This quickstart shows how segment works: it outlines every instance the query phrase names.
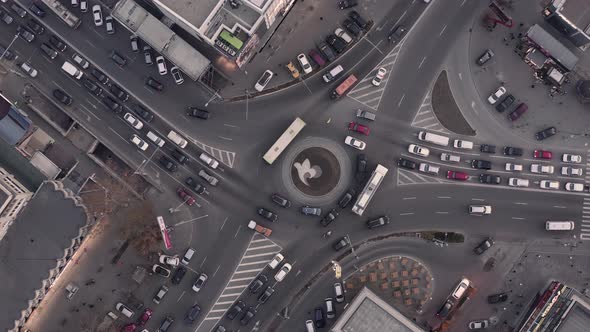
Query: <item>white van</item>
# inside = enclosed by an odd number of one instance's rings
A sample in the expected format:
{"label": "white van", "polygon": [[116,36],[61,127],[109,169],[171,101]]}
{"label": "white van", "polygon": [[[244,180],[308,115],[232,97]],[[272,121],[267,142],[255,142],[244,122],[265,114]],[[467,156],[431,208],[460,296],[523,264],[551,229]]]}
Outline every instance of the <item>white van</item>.
{"label": "white van", "polygon": [[447,146],[449,143],[449,138],[445,136],[431,133],[423,131],[418,132],[418,138],[419,140],[443,146]]}
{"label": "white van", "polygon": [[329,70],[327,73],[323,75],[323,80],[327,83],[331,82],[332,81],[340,75],[344,70],[342,66],[340,65],[337,66]]}
{"label": "white van", "polygon": [[83,72],[75,66],[69,62],[67,61],[65,61],[61,68],[61,69],[69,75],[74,78],[79,79],[83,76]]}
{"label": "white van", "polygon": [[575,225],[573,221],[547,221],[545,225],[546,230],[550,231],[569,230],[574,230]]}
{"label": "white van", "polygon": [[174,131],[171,130],[167,136],[170,140],[182,148],[184,148],[187,146],[188,142],[181,136]]}
{"label": "white van", "polygon": [[195,250],[191,248],[188,248],[183,257],[181,260],[181,263],[185,265],[188,265],[194,254],[195,254]]}
{"label": "white van", "polygon": [[455,139],[454,142],[453,146],[458,149],[464,149],[469,150],[473,149],[474,144],[470,141],[462,140]]}
{"label": "white van", "polygon": [[151,131],[148,131],[148,132],[146,136],[159,147],[162,148],[165,143],[165,141],[157,135]]}

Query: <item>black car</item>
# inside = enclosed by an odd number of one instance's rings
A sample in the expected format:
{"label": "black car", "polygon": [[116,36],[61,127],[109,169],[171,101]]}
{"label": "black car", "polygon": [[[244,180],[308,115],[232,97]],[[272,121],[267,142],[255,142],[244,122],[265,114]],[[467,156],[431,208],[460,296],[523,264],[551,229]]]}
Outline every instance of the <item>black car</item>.
{"label": "black car", "polygon": [[480,147],[480,152],[485,153],[495,154],[496,152],[496,146],[487,144],[482,144]]}
{"label": "black car", "polygon": [[509,93],[502,101],[502,102],[497,105],[496,106],[496,110],[499,112],[503,112],[507,110],[515,101],[516,100],[514,96],[510,94]]}
{"label": "black car", "polygon": [[190,307],[185,316],[185,322],[189,324],[193,323],[196,319],[200,313],[201,309],[199,305],[196,304],[191,307]]}
{"label": "black car", "polygon": [[357,0],[343,0],[338,3],[338,7],[341,9],[346,9],[351,8],[358,5],[358,4]]}
{"label": "black car", "polygon": [[491,49],[486,49],[483,54],[477,59],[476,63],[481,66],[488,62],[488,61],[492,59],[495,54],[494,53]]}
{"label": "black car", "polygon": [[360,36],[362,34],[362,30],[355,22],[350,19],[345,19],[343,22],[343,26],[344,26],[346,30],[356,37]]}
{"label": "black car", "polygon": [[357,155],[357,160],[356,175],[358,180],[362,180],[365,175],[367,166],[367,158],[365,154],[361,154]]}
{"label": "black car", "polygon": [[269,299],[274,292],[274,289],[270,286],[268,286],[264,292],[258,297],[258,303],[263,304]]}
{"label": "black car", "polygon": [[175,284],[179,284],[185,275],[187,271],[187,269],[182,266],[179,266],[177,270],[175,272],[172,279],[172,283]]}
{"label": "black car", "polygon": [[449,298],[444,304],[438,311],[436,315],[437,316],[441,318],[445,318],[449,313],[453,305],[452,301]]}
{"label": "black car", "polygon": [[88,78],[84,78],[83,80],[83,84],[86,89],[96,96],[100,96],[103,92],[103,89],[101,88],[90,79]]}
{"label": "black car", "polygon": [[10,24],[14,21],[14,18],[7,13],[1,10],[0,11],[0,20],[2,20],[5,24],[9,25]]}
{"label": "black car", "polygon": [[29,43],[31,43],[35,38],[35,34],[31,31],[23,26],[18,26],[17,29],[17,33],[21,38]]}
{"label": "black car", "polygon": [[102,100],[103,102],[109,109],[118,114],[122,112],[123,111],[123,107],[115,100],[112,97],[108,96],[104,96]]}
{"label": "black car", "polygon": [[205,110],[194,107],[188,107],[186,114],[189,116],[198,118],[203,119],[209,119],[211,113]]}
{"label": "black car", "polygon": [[64,92],[63,90],[59,89],[55,89],[52,93],[55,98],[63,104],[66,105],[71,105],[73,101],[71,97]]}
{"label": "black car", "polygon": [[496,175],[488,174],[480,174],[479,178],[479,182],[481,183],[492,184],[500,184],[501,182],[501,177]]}
{"label": "black car", "polygon": [[110,55],[110,57],[115,63],[121,67],[125,66],[127,63],[127,59],[115,51],[113,50]]}
{"label": "black car", "polygon": [[113,83],[110,87],[110,92],[123,102],[127,101],[129,98],[129,94],[120,87],[117,85]]}
{"label": "black car", "polygon": [[343,40],[336,36],[332,34],[331,34],[326,38],[326,42],[339,54],[342,53],[345,49],[346,48],[346,44]]}
{"label": "black car", "polygon": [[50,59],[54,59],[58,56],[58,52],[52,48],[52,47],[45,43],[41,43],[40,48],[44,54],[45,53]]}
{"label": "black car", "polygon": [[476,247],[474,248],[474,252],[479,255],[484,253],[486,251],[493,246],[494,243],[492,238],[488,238],[485,240]]}
{"label": "black car", "polygon": [[27,26],[36,34],[43,34],[45,30],[45,28],[39,24],[36,20],[31,18],[27,23]]}
{"label": "black car", "polygon": [[173,317],[171,316],[167,316],[161,324],[158,330],[158,331],[162,332],[166,332],[171,326],[174,321]]}
{"label": "black car", "polygon": [[254,307],[249,307],[247,311],[245,313],[240,321],[240,325],[245,326],[249,324],[249,323],[255,315],[256,315],[257,311]]}
{"label": "black car", "polygon": [[472,160],[471,165],[471,167],[477,169],[481,169],[490,170],[492,165],[490,161],[482,160]]}
{"label": "black car", "polygon": [[503,153],[505,154],[503,155],[514,156],[521,156],[523,155],[523,151],[521,148],[513,147],[504,147]]}
{"label": "black car", "polygon": [[504,302],[508,299],[508,294],[506,293],[496,293],[498,294],[493,294],[488,296],[487,299],[488,303],[492,304]]}
{"label": "black car", "polygon": [[278,216],[273,212],[264,208],[258,208],[257,211],[258,214],[268,220],[272,222],[276,222],[278,218]]}
{"label": "black car", "polygon": [[324,42],[320,42],[318,45],[318,48],[323,55],[325,56],[329,63],[335,60],[336,59],[336,55],[330,46]]}
{"label": "black car", "polygon": [[330,212],[321,219],[320,223],[325,227],[327,226],[332,222],[338,217],[338,212],[335,210],[337,209],[332,209]]}
{"label": "black car", "polygon": [[166,156],[162,156],[159,160],[160,164],[166,169],[171,172],[175,172],[177,170],[177,166],[171,159]]}
{"label": "black car", "polygon": [[249,289],[250,293],[254,294],[258,292],[265,283],[268,282],[268,278],[264,275],[260,275],[250,284]]}
{"label": "black car", "polygon": [[54,48],[62,52],[64,52],[67,48],[67,46],[62,40],[55,36],[51,36],[53,37],[50,37],[49,42]]}
{"label": "black car", "polygon": [[92,68],[91,71],[91,75],[96,78],[99,82],[106,85],[109,81],[109,78],[101,71],[95,68]]}
{"label": "black car", "polygon": [[230,320],[232,320],[238,315],[245,309],[245,305],[243,301],[239,301],[227,312],[226,317]]}
{"label": "black car", "polygon": [[550,127],[536,133],[535,136],[536,140],[543,140],[553,136],[557,133],[557,131],[555,127]]}
{"label": "black car", "polygon": [[11,61],[15,59],[16,57],[16,55],[11,51],[7,49],[7,48],[0,44],[0,54],[4,54],[3,59],[9,60]]}
{"label": "black car", "polygon": [[417,164],[414,162],[410,160],[404,158],[400,158],[398,161],[398,166],[404,168],[412,170],[416,169]]}
{"label": "black car", "polygon": [[388,36],[388,40],[391,42],[396,43],[402,40],[405,35],[407,31],[406,27],[402,25],[398,25],[394,30],[392,30]]}
{"label": "black car", "polygon": [[29,9],[37,16],[41,18],[43,18],[46,14],[44,10],[40,8],[37,4],[34,3],[30,5]]}
{"label": "black car", "polygon": [[205,187],[197,181],[195,180],[191,177],[187,177],[185,180],[185,182],[195,193],[199,194],[203,194],[205,191]]}
{"label": "black car", "polygon": [[349,189],[341,198],[338,202],[338,205],[343,209],[350,203],[352,199],[355,194],[355,192],[353,189]]}
{"label": "black car", "polygon": [[318,307],[315,309],[314,318],[316,328],[324,328],[326,324],[326,321],[324,311],[322,307]]}
{"label": "black car", "polygon": [[271,200],[276,204],[284,208],[288,208],[291,206],[291,202],[287,199],[275,193],[271,195]]}
{"label": "black car", "polygon": [[145,82],[147,86],[157,91],[162,91],[163,89],[163,84],[151,77],[148,77]]}
{"label": "black car", "polygon": [[388,216],[381,216],[381,217],[371,220],[367,221],[367,227],[370,229],[377,228],[386,225],[390,222],[390,220]]}
{"label": "black car", "polygon": [[349,13],[349,17],[360,27],[365,30],[368,26],[368,22],[355,11],[354,10]]}
{"label": "black car", "polygon": [[177,160],[180,164],[184,164],[189,161],[188,157],[178,150],[176,149],[175,149],[171,151],[171,153],[172,157]]}
{"label": "black car", "polygon": [[348,237],[344,237],[337,241],[338,242],[333,243],[333,249],[337,251],[341,250],[341,249],[345,248],[350,245],[350,243]]}
{"label": "black car", "polygon": [[153,121],[154,117],[154,115],[142,106],[138,104],[132,104],[131,108],[134,113],[135,113],[144,120],[149,123]]}

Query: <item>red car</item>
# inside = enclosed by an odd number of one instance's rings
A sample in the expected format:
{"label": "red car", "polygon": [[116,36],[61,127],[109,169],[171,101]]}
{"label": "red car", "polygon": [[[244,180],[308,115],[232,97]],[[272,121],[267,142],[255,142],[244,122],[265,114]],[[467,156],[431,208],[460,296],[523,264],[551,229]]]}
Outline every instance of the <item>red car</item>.
{"label": "red car", "polygon": [[121,332],[134,332],[136,331],[138,327],[137,325],[133,323],[128,323],[130,324],[127,324],[121,328]]}
{"label": "red car", "polygon": [[140,326],[144,326],[150,319],[153,313],[152,309],[146,308],[143,313],[139,318],[137,322],[138,325]]}
{"label": "red car", "polygon": [[535,150],[533,156],[537,159],[548,159],[548,160],[552,159],[552,152],[544,150]]}
{"label": "red car", "polygon": [[187,190],[182,187],[180,187],[177,189],[177,193],[182,200],[185,201],[188,206],[193,206],[196,202],[194,198],[187,192]]}
{"label": "red car", "polygon": [[364,134],[365,135],[369,135],[370,131],[371,130],[367,127],[358,123],[354,122],[350,122],[348,126],[348,130],[349,130]]}
{"label": "red car", "polygon": [[447,171],[447,179],[452,179],[461,181],[465,181],[469,179],[469,175],[463,172],[457,171]]}

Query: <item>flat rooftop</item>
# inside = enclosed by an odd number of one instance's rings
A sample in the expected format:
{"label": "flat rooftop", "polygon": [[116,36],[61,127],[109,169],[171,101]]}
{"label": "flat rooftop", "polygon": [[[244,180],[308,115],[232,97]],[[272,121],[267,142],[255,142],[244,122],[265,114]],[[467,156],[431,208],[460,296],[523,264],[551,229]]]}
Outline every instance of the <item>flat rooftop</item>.
{"label": "flat rooftop", "polygon": [[558,12],[571,23],[583,31],[587,29],[590,24],[590,6],[587,0],[568,0],[564,2],[562,6],[557,9]]}
{"label": "flat rooftop", "polygon": [[173,13],[187,22],[199,29],[220,1],[225,1],[223,0],[154,0],[157,6],[168,9],[169,12]]}
{"label": "flat rooftop", "polygon": [[583,299],[576,295],[573,295],[571,299],[575,302],[570,309],[566,317],[562,322],[556,332],[587,332],[590,325],[590,304],[587,299]]}

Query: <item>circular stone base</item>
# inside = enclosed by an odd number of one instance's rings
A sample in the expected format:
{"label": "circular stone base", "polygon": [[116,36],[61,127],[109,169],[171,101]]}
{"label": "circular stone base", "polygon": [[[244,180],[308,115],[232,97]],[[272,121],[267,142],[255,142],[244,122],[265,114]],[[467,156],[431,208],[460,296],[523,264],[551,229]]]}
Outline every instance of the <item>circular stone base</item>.
{"label": "circular stone base", "polygon": [[308,137],[293,144],[286,154],[281,171],[283,183],[295,200],[314,206],[326,204],[336,199],[349,185],[352,178],[352,169],[349,157],[341,145],[331,140],[317,137]]}

